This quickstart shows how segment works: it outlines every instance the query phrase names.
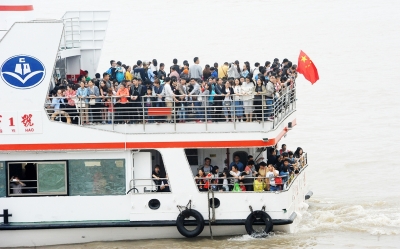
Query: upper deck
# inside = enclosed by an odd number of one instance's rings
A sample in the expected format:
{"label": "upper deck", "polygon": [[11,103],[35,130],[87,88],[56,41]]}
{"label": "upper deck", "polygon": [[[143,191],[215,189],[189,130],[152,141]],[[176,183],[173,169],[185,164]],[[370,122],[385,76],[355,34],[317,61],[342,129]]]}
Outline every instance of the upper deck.
{"label": "upper deck", "polygon": [[[182,108],[173,101],[169,107],[146,107],[144,100],[136,106],[114,106],[114,111],[110,112],[101,102],[93,106],[89,102],[85,102],[85,107],[76,104],[74,108],[61,107],[57,112],[55,107],[49,108],[53,99],[48,99],[49,86],[56,71],[55,67],[64,25],[62,21],[37,21],[34,22],[15,23],[0,42],[0,97],[2,104],[0,111],[0,151],[7,153],[17,151],[52,151],[75,150],[122,150],[148,148],[198,148],[261,147],[275,145],[295,123],[296,103],[296,85],[286,88],[279,97],[271,103],[261,96],[261,101],[255,101],[250,105],[259,116],[259,122],[210,122],[222,117],[226,121],[224,111],[227,111],[228,118],[232,120],[232,116],[239,116],[233,102],[229,107],[214,97],[214,104],[209,106],[208,96],[203,95],[204,103],[199,101],[194,104],[192,99],[186,99],[188,105],[183,108],[185,113],[185,123],[179,123]],[[83,125],[85,113],[94,118],[88,122],[99,123],[96,125]],[[171,123],[154,123],[145,121],[167,120],[167,116],[171,116]],[[64,113],[68,113],[72,124],[67,124]],[[117,122],[132,121],[132,124],[117,124]],[[117,97],[112,96],[111,103],[117,102]],[[275,118],[271,121],[267,119],[270,113]],[[111,124],[100,124],[110,119]],[[30,39],[22,39],[28,35]],[[203,122],[196,123],[199,118]],[[54,34],[48,38],[48,33]],[[150,119],[146,115],[155,119]]]}
{"label": "upper deck", "polygon": [[[183,104],[179,102],[172,102],[172,107],[166,107],[164,102],[153,100],[146,101],[145,97],[141,97],[141,103],[137,104],[131,103],[121,104],[117,102],[120,98],[116,96],[98,98],[99,102],[94,105],[84,101],[78,101],[74,98],[76,105],[69,107],[67,98],[52,97],[44,104],[49,119],[56,122],[65,122],[87,128],[109,131],[126,134],[205,133],[239,133],[258,132],[265,133],[273,130],[296,111],[296,87],[282,89],[281,96],[273,101],[267,102],[264,94],[258,99],[252,99],[249,105],[244,105],[242,101],[231,101],[229,107],[225,101],[213,98],[213,102],[209,102],[210,95],[202,95],[203,101],[194,101],[186,97]],[[62,100],[66,103],[55,110],[51,102],[56,102]],[[246,120],[246,108],[251,112]],[[288,119],[287,123],[293,121]]]}

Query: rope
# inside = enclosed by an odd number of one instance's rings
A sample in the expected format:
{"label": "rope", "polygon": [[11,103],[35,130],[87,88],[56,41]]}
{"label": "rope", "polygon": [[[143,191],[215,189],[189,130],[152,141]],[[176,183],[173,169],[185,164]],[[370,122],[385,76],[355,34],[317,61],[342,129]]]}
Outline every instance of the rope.
{"label": "rope", "polygon": [[183,210],[186,210],[191,209],[191,201],[190,199],[186,206],[183,206],[177,205],[177,207],[180,213],[182,213]]}
{"label": "rope", "polygon": [[[213,241],[213,237],[211,225],[212,222],[215,222],[215,211],[214,194],[214,190],[213,192],[212,188],[209,188],[207,196],[208,206],[208,211],[209,227],[211,238]],[[211,192],[212,205],[210,205],[210,194]],[[212,211],[212,219],[211,217],[211,213]],[[211,211],[210,210],[211,208]]]}

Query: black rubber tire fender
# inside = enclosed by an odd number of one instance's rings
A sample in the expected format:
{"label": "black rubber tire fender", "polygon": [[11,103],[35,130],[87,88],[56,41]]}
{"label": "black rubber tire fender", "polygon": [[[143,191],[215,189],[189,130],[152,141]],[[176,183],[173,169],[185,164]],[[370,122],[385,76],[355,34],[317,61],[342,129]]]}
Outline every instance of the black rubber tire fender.
{"label": "black rubber tire fender", "polygon": [[[189,209],[182,211],[178,216],[176,221],[176,225],[178,230],[180,234],[188,238],[198,237],[197,236],[203,231],[204,227],[204,219],[202,215],[197,211],[193,209]],[[197,227],[193,230],[189,230],[185,228],[184,224],[185,218],[187,218],[191,217],[195,218],[196,226]]]}
{"label": "black rubber tire fender", "polygon": [[245,228],[248,234],[251,235],[255,233],[256,232],[253,228],[253,224],[257,221],[261,221],[260,220],[265,224],[264,232],[268,234],[269,233],[272,231],[273,227],[273,223],[271,218],[266,212],[259,210],[258,210],[251,213],[249,214],[245,222]]}

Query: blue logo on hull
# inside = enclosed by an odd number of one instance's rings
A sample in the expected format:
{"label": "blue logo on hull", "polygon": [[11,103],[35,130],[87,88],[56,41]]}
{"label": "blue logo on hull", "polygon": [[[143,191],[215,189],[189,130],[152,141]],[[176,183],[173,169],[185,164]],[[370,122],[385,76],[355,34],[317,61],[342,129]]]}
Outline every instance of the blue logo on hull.
{"label": "blue logo on hull", "polygon": [[18,55],[7,59],[0,67],[0,74],[2,79],[10,86],[14,88],[21,89],[29,89],[34,87],[40,84],[43,80],[45,76],[46,72],[43,63],[36,58],[28,55]]}

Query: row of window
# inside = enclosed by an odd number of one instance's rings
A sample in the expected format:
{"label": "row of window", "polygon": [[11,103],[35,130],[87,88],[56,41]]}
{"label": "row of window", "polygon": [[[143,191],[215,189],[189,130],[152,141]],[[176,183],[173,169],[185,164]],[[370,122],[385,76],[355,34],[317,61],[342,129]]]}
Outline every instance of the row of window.
{"label": "row of window", "polygon": [[71,196],[90,195],[125,195],[125,159],[98,159],[96,160],[74,160],[52,161],[41,161],[5,162],[0,162],[0,197],[8,196],[45,195],[67,195]]}

